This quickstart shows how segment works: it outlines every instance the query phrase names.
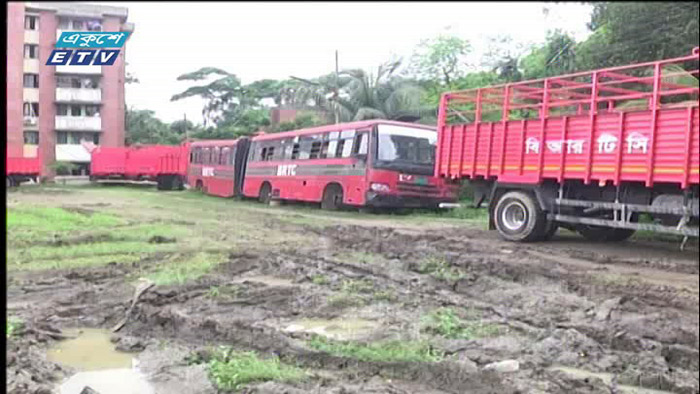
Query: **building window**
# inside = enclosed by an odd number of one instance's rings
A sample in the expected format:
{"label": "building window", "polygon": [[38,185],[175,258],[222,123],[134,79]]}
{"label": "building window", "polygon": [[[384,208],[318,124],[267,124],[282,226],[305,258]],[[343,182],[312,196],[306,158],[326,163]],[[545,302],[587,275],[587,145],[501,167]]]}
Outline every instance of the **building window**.
{"label": "building window", "polygon": [[61,30],[69,30],[71,27],[71,20],[67,18],[63,17],[61,17],[59,18],[58,29]]}
{"label": "building window", "polygon": [[57,135],[57,144],[67,144],[68,139],[67,135],[69,134],[66,132],[58,132]]}
{"label": "building window", "polygon": [[70,105],[70,116],[74,116],[75,117],[80,116],[82,115],[81,106],[77,105]]}
{"label": "building window", "polygon": [[32,44],[25,44],[24,47],[24,58],[31,59],[37,59],[38,57],[38,45]]}
{"label": "building window", "polygon": [[85,138],[89,141],[91,139],[93,144],[98,145],[99,145],[100,134],[98,133],[90,133],[92,134],[91,136],[89,132],[86,137],[88,138]]}
{"label": "building window", "polygon": [[25,131],[24,134],[24,144],[31,145],[38,145],[39,143],[39,133],[36,131]]}
{"label": "building window", "polygon": [[34,16],[27,15],[26,17],[25,15],[25,29],[28,30],[37,30],[38,28],[38,17]]}
{"label": "building window", "polygon": [[38,117],[39,115],[39,103],[33,102],[25,102],[23,106],[23,113],[24,117]]}
{"label": "building window", "polygon": [[57,104],[57,115],[60,116],[68,116],[69,110],[69,109],[68,105],[62,104]]}
{"label": "building window", "polygon": [[93,117],[100,117],[100,107],[96,105],[87,105],[86,107],[85,105],[86,116]]}
{"label": "building window", "polygon": [[24,74],[24,79],[23,79],[25,88],[38,88],[39,86],[39,78],[38,74]]}

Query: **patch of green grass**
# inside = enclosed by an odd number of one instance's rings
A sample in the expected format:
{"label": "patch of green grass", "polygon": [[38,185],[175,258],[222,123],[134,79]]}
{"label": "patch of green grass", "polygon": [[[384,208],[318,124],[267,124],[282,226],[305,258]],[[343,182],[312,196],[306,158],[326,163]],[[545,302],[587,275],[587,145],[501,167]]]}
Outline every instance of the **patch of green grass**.
{"label": "patch of green grass", "polygon": [[371,280],[367,279],[362,279],[360,280],[344,280],[341,284],[341,291],[349,294],[364,293],[371,292],[374,288],[374,284]]}
{"label": "patch of green grass", "polygon": [[327,301],[327,305],[337,308],[344,308],[354,306],[364,306],[367,302],[364,298],[357,294],[353,294],[341,292],[342,293],[335,294],[329,297]]}
{"label": "patch of green grass", "polygon": [[200,252],[193,255],[178,256],[168,261],[160,262],[152,272],[145,274],[145,277],[151,280],[157,285],[162,285],[183,284],[187,282],[198,278],[206,274],[218,265],[224,262],[227,257],[225,253],[207,252]]}
{"label": "patch of green grass", "polygon": [[465,321],[460,318],[452,308],[440,308],[423,317],[423,329],[428,332],[452,339],[472,339],[497,335],[499,332],[499,327],[492,324],[484,324],[481,320],[473,321]]}
{"label": "patch of green grass", "polygon": [[41,232],[66,232],[76,230],[82,230],[86,228],[98,228],[114,226],[123,223],[120,219],[112,215],[100,212],[94,212],[89,215],[69,211],[62,208],[54,207],[30,206],[7,208],[7,227],[8,231],[19,230],[25,230]]}
{"label": "patch of green grass", "polygon": [[329,279],[326,276],[319,274],[315,275],[313,275],[311,279],[313,284],[320,285],[324,285],[329,283]]}
{"label": "patch of green grass", "polygon": [[433,362],[440,361],[444,356],[441,352],[433,348],[427,342],[418,342],[396,341],[380,342],[364,344],[362,343],[334,341],[321,336],[316,336],[308,343],[311,348],[334,355],[357,359],[361,361],[380,362]]}
{"label": "patch of green grass", "polygon": [[23,326],[23,321],[20,319],[16,317],[7,317],[6,324],[6,338],[9,338],[13,336],[16,336]]}
{"label": "patch of green grass", "polygon": [[211,286],[205,295],[209,298],[235,298],[239,295],[240,287],[236,285],[231,285],[227,286]]}
{"label": "patch of green grass", "polygon": [[10,264],[8,258],[8,271],[15,271],[19,270],[28,271],[52,269],[63,269],[105,265],[111,263],[122,264],[137,261],[141,259],[144,255],[137,253],[118,253],[114,254],[110,254],[81,257],[74,257],[63,259],[51,259],[17,262]]}
{"label": "patch of green grass", "polygon": [[236,352],[227,347],[222,347],[215,353],[213,358],[208,362],[207,367],[210,377],[219,389],[226,390],[238,390],[248,383],[271,381],[291,382],[303,380],[307,375],[302,369],[284,364],[276,357],[262,359],[254,352]]}
{"label": "patch of green grass", "polygon": [[[17,249],[10,249],[7,256],[8,266],[16,265],[20,268],[29,263],[37,264],[41,261],[53,260],[53,262],[79,258],[86,258],[86,261],[97,261],[90,259],[103,256],[150,253],[174,250],[178,248],[177,244],[152,244],[141,242],[100,242],[102,243],[81,244],[64,246],[59,248],[51,246],[37,246],[29,248]],[[105,260],[105,264],[109,262]]]}
{"label": "patch of green grass", "polygon": [[379,291],[374,292],[373,297],[374,300],[381,301],[395,302],[398,298],[394,290],[390,289]]}
{"label": "patch of green grass", "polygon": [[423,274],[429,274],[436,279],[444,281],[456,281],[460,279],[464,276],[459,270],[459,269],[452,267],[444,258],[432,256],[425,259],[420,263],[416,271]]}

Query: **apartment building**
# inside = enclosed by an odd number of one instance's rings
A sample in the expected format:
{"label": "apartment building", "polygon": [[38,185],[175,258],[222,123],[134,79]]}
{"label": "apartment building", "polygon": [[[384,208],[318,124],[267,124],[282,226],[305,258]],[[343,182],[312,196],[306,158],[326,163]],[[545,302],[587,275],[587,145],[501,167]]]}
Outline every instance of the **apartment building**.
{"label": "apartment building", "polygon": [[105,6],[68,2],[8,2],[7,41],[7,143],[8,155],[12,157],[42,157],[42,176],[51,177],[55,174],[53,162],[69,162],[75,164],[74,174],[88,174],[90,158],[89,150],[92,145],[123,146],[125,138],[125,51],[128,44],[123,47],[116,62],[110,66],[49,66],[45,65],[62,31],[133,31],[134,25],[127,22],[128,8]]}

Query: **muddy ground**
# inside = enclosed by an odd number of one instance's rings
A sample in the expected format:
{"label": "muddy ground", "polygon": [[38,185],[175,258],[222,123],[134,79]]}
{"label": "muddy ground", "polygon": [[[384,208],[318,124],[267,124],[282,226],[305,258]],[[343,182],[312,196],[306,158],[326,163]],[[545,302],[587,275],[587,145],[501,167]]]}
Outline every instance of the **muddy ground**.
{"label": "muddy ground", "polygon": [[[209,197],[191,197],[191,192],[157,194],[153,189],[108,187],[41,187],[8,193],[8,210],[37,206],[56,207],[86,215],[104,211],[127,219],[127,225],[156,222],[163,226],[180,226],[190,232],[149,235],[143,251],[111,253],[77,266],[62,262],[85,257],[78,254],[59,255],[62,263],[37,265],[32,259],[52,260],[52,254],[33,255],[28,251],[38,247],[64,249],[86,244],[119,243],[120,238],[98,228],[58,235],[46,233],[8,240],[8,266],[8,313],[23,320],[24,328],[7,342],[7,391],[15,393],[48,393],[73,370],[48,361],[44,350],[60,339],[62,330],[73,327],[112,328],[126,315],[139,277],[161,278],[157,274],[177,255],[198,250],[214,250],[223,260],[200,275],[176,284],[158,284],[141,295],[124,327],[114,337],[116,343],[139,350],[140,367],[147,373],[158,393],[217,393],[203,365],[188,362],[195,353],[206,359],[212,345],[230,345],[239,350],[252,350],[265,357],[275,355],[308,371],[310,377],[295,384],[271,381],[246,385],[245,393],[699,393],[698,248],[694,242],[682,253],[674,242],[651,242],[646,236],[619,244],[593,244],[568,233],[558,234],[552,242],[526,245],[503,242],[477,222],[418,217],[348,214],[329,215],[319,211],[292,207],[269,207]],[[336,338],[361,342],[426,340],[446,357],[437,362],[368,362],[315,350],[308,343],[313,334],[289,328],[306,319],[361,319],[372,324],[351,338],[340,335]],[[449,308],[496,331],[488,335],[453,340],[423,329],[423,316],[439,308]],[[492,364],[502,362],[514,368],[502,370]],[[425,268],[432,263],[440,269],[431,271]]]}

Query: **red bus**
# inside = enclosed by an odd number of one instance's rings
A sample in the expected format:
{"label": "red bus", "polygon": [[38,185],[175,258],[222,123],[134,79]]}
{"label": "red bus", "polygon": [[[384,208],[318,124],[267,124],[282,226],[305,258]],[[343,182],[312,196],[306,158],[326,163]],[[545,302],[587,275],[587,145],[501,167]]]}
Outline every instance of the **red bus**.
{"label": "red bus", "polygon": [[382,120],[371,120],[312,128],[253,137],[245,165],[242,193],[245,197],[257,198],[262,202],[268,202],[272,199],[320,202],[323,209],[335,210],[343,206],[370,207],[438,207],[440,203],[456,201],[458,186],[447,180],[434,176],[435,152],[438,136],[435,128],[423,125]]}
{"label": "red bus", "polygon": [[189,165],[187,171],[187,184],[208,194],[226,197],[240,196],[243,179],[242,171],[245,166],[245,159],[248,151],[249,141],[248,137],[234,140],[220,140],[198,141],[192,142],[189,147]]}

